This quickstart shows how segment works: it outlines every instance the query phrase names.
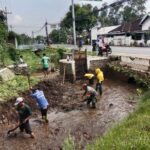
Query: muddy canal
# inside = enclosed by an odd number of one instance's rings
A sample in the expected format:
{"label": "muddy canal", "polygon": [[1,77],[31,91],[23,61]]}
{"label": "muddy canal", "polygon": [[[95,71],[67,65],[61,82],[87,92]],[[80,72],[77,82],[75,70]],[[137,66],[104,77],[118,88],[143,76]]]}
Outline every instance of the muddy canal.
{"label": "muddy canal", "polygon": [[[137,98],[136,93],[136,87],[128,84],[116,81],[109,80],[105,80],[103,88],[104,92],[102,97],[98,97],[97,109],[88,109],[85,103],[81,103],[81,95],[83,92],[81,89],[81,85],[80,81],[73,85],[68,83],[62,86],[60,83],[58,87],[51,87],[50,91],[46,91],[47,98],[51,98],[50,109],[48,117],[49,119],[49,125],[43,124],[40,120],[40,114],[36,108],[34,109],[35,113],[34,118],[32,118],[31,123],[32,128],[36,135],[36,139],[31,139],[26,136],[28,135],[22,135],[16,130],[17,136],[12,135],[8,137],[6,136],[7,130],[11,128],[14,124],[10,121],[0,125],[0,149],[3,150],[58,150],[62,149],[62,145],[65,138],[67,138],[69,134],[75,138],[75,142],[79,145],[81,149],[88,143],[90,142],[98,136],[103,135],[107,130],[109,128],[113,126],[120,121],[130,113],[134,110],[136,103]],[[7,115],[8,119],[9,110],[11,107],[5,106],[8,112]],[[43,87],[43,91],[48,85],[45,84]],[[54,84],[58,84],[55,81]],[[28,94],[28,91],[25,95],[24,96]],[[49,96],[53,94],[54,96]]]}

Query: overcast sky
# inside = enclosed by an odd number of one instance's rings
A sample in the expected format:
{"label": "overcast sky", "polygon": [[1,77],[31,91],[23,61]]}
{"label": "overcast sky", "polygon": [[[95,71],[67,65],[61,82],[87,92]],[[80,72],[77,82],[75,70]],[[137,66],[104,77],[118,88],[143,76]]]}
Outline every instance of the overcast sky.
{"label": "overcast sky", "polygon": [[[49,23],[55,23],[60,22],[68,10],[70,5],[71,5],[71,0],[0,0],[0,8],[4,9],[6,5],[8,9],[8,11],[12,12],[12,14],[9,14],[8,17],[8,21],[9,25],[12,25],[12,29],[17,32],[20,33],[25,33],[31,35],[31,32],[34,31],[38,30],[43,25],[46,20],[46,18]],[[74,0],[75,3],[83,4],[87,3],[91,3],[93,6],[97,6],[100,7],[102,3],[102,2],[83,2],[83,0]],[[150,12],[150,0],[148,0],[148,3],[146,4],[147,10],[148,11]],[[103,0],[103,2],[105,2],[110,3],[115,1],[117,0]]]}

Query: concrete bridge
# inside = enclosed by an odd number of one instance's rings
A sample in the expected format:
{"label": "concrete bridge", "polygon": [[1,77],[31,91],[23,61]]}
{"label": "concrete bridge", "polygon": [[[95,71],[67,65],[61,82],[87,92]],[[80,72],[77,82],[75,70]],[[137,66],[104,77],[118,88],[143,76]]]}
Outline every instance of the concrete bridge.
{"label": "concrete bridge", "polygon": [[[107,57],[91,56],[87,56],[87,68],[94,71],[96,67],[104,68],[104,69],[109,66],[111,66],[110,69],[114,68],[114,71],[121,71],[128,76],[132,77],[132,76],[136,78],[136,80],[141,80],[145,82],[146,84],[150,84],[150,78],[149,80],[150,72],[150,56],[144,55],[127,54],[123,53],[115,53]],[[69,65],[68,70],[66,70],[65,74],[71,76],[73,76],[74,82],[76,79],[76,73],[75,66],[76,62],[73,60],[67,62],[66,59],[64,59],[60,61],[61,65],[62,68],[64,62],[66,66]],[[60,73],[63,74],[63,72]],[[62,70],[64,69],[59,69]],[[130,72],[132,73],[127,73]]]}

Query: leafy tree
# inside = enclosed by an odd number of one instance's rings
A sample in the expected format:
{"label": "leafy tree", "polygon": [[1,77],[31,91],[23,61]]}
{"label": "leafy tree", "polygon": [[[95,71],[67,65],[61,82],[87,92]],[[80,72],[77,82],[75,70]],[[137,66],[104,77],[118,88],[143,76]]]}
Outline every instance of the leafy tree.
{"label": "leafy tree", "polygon": [[4,21],[0,21],[0,62],[3,67],[5,64],[5,57],[7,49],[6,41],[7,37],[7,27]]}
{"label": "leafy tree", "polygon": [[23,44],[30,44],[32,40],[31,37],[27,36],[29,35],[23,34],[19,34],[21,35],[17,35],[18,44],[20,45]]}
{"label": "leafy tree", "polygon": [[45,37],[40,35],[39,35],[38,36],[37,35],[35,39],[38,43],[42,43],[40,42],[44,43]]}
{"label": "leafy tree", "polygon": [[[116,4],[116,6],[114,3],[113,7],[112,7],[105,9],[101,12],[100,11],[99,21],[101,22],[102,26],[105,26],[116,25],[120,24],[124,22],[130,22],[134,20],[138,19],[143,16],[144,16],[145,12],[145,3],[148,1],[146,0],[133,0],[131,1],[120,5]],[[107,3],[105,3],[101,6],[103,7],[107,6]]]}
{"label": "leafy tree", "polygon": [[[98,14],[96,10],[97,9],[95,6],[94,10],[91,5],[87,4],[89,5],[82,5],[84,6],[76,5],[75,6],[76,25],[76,29],[79,34],[81,34],[83,31],[84,30],[88,31],[96,24],[97,20]],[[67,13],[65,17],[62,21],[61,23],[61,27],[66,27],[64,28],[72,29],[72,7],[71,5],[68,13]]]}
{"label": "leafy tree", "polygon": [[5,16],[3,11],[0,10],[0,20],[1,22],[5,22],[6,20],[6,16]]}
{"label": "leafy tree", "polygon": [[53,43],[66,43],[67,41],[67,31],[65,29],[61,28],[62,29],[56,30],[56,29],[51,32],[49,36]]}
{"label": "leafy tree", "polygon": [[145,2],[146,4],[147,0],[132,0],[132,2],[129,2],[128,5],[126,5],[120,13],[122,17],[124,22],[130,22],[139,18],[143,16],[144,16],[145,12]]}

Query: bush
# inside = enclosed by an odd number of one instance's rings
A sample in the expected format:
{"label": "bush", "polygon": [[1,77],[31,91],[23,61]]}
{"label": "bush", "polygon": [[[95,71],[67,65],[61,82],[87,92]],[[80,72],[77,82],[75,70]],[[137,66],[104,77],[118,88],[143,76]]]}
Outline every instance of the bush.
{"label": "bush", "polygon": [[61,48],[60,48],[58,49],[57,50],[58,55],[59,53],[59,58],[62,59],[63,59],[63,53],[67,51],[66,50]]}
{"label": "bush", "polygon": [[10,58],[13,62],[17,62],[18,58],[18,54],[19,56],[18,51],[19,50],[15,49],[11,44],[9,47],[8,45],[8,50],[7,51]]}

